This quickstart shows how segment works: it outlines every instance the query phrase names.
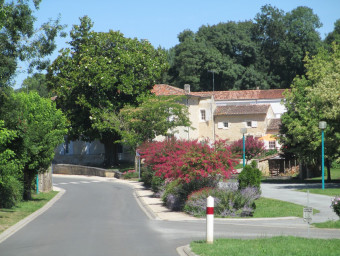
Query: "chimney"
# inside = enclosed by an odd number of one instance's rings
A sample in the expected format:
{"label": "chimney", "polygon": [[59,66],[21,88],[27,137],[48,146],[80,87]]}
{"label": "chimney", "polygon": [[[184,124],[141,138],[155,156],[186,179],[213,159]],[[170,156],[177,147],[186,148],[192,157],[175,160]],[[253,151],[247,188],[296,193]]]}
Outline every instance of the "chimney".
{"label": "chimney", "polygon": [[185,84],[184,87],[185,93],[188,94],[190,93],[190,84]]}

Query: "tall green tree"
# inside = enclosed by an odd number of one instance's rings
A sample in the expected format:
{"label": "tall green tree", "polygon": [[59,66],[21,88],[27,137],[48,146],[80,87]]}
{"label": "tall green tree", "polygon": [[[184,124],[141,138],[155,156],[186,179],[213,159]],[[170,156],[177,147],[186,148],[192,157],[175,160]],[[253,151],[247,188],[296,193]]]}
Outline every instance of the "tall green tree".
{"label": "tall green tree", "polygon": [[[59,24],[59,19],[49,21],[45,23],[39,28],[35,28],[34,25],[35,20],[34,13],[39,7],[41,0],[17,0],[7,1],[1,0],[0,3],[0,83],[0,90],[5,86],[11,85],[14,76],[16,72],[19,61],[25,61],[29,62],[29,66],[28,71],[31,72],[36,68],[42,70],[46,68],[49,62],[45,57],[51,54],[56,49],[55,38],[57,37],[64,27]],[[65,34],[61,33],[62,37]]]}
{"label": "tall green tree", "polygon": [[330,179],[330,162],[333,160],[339,160],[340,154],[340,98],[339,94],[340,88],[340,49],[338,45],[334,44],[332,54],[322,48],[317,55],[312,58],[307,57],[305,66],[307,70],[306,75],[295,79],[290,92],[286,92],[286,98],[285,105],[288,111],[282,117],[282,124],[280,141],[283,143],[283,147],[286,152],[297,155],[304,163],[316,166],[320,165],[321,153],[321,132],[318,126],[319,121],[326,121],[328,125],[325,131],[325,155]]}
{"label": "tall green tree", "polygon": [[0,110],[0,119],[4,120],[7,129],[14,131],[16,136],[11,142],[8,147],[16,156],[21,165],[24,178],[24,193],[23,197],[27,200],[31,199],[31,187],[33,179],[38,172],[45,172],[50,165],[54,155],[54,150],[59,144],[63,142],[64,136],[67,132],[66,127],[66,120],[61,111],[56,109],[55,104],[49,99],[42,98],[35,92],[28,93],[12,93],[9,98]]}
{"label": "tall green tree", "polygon": [[20,89],[16,90],[18,92],[29,92],[34,91],[38,93],[41,97],[46,98],[54,95],[50,95],[47,86],[46,75],[44,74],[36,73],[31,76],[28,77],[23,81]]}
{"label": "tall green tree", "polygon": [[[267,84],[259,64],[261,63],[257,43],[252,40],[253,26],[253,22],[248,21],[239,23],[232,22],[222,23],[212,26],[202,26],[196,34],[188,30],[184,31],[178,36],[180,43],[174,47],[175,56],[171,65],[168,82],[181,88],[185,83],[189,83],[194,91],[212,91],[214,86],[216,90],[241,89],[254,89],[257,87],[267,88]],[[214,76],[214,85],[213,82],[213,74]]]}
{"label": "tall green tree", "polygon": [[137,107],[129,105],[122,108],[120,112],[118,125],[121,130],[122,140],[123,143],[129,145],[134,150],[144,142],[149,141],[160,135],[166,136],[175,134],[178,130],[178,127],[189,127],[190,125],[189,115],[187,107],[184,103],[182,98],[171,96],[151,96],[144,99],[142,103]]}
{"label": "tall green tree", "polygon": [[16,132],[12,130],[8,130],[5,126],[4,121],[0,120],[0,208],[9,208],[14,206],[18,202],[23,199],[22,198],[23,185],[20,181],[21,177],[21,171],[22,167],[19,160],[16,156],[15,152],[9,148],[10,143],[16,138]]}
{"label": "tall green tree", "polygon": [[117,160],[116,147],[115,142],[121,139],[120,132],[107,121],[117,117],[121,108],[127,104],[138,105],[139,99],[149,94],[154,84],[161,78],[162,74],[167,68],[166,55],[163,50],[154,48],[148,41],[126,38],[120,32],[110,31],[106,33],[100,33],[92,31],[93,22],[87,16],[80,18],[80,25],[74,26],[70,34],[71,38],[70,47],[61,51],[61,55],[53,62],[48,71],[49,87],[57,97],[57,105],[66,115],[71,125],[70,134],[71,139],[82,139],[88,141],[99,139],[105,146],[105,164],[111,167]]}
{"label": "tall green tree", "polygon": [[252,21],[234,22],[230,21],[211,26],[203,26],[195,33],[187,29],[179,34],[178,38],[180,43],[173,48],[170,68],[165,82],[181,87],[188,82],[194,91],[211,91],[213,87],[213,73],[215,82],[215,90],[233,90],[279,88],[288,88],[296,75],[304,75],[306,71],[303,64],[303,60],[307,53],[315,55],[321,44],[320,36],[316,30],[321,26],[318,16],[308,7],[298,7],[287,13],[270,5],[265,5]]}
{"label": "tall green tree", "polygon": [[335,43],[340,44],[340,19],[338,19],[334,24],[334,30],[327,35],[324,41],[327,45],[331,46],[333,42],[337,42]]}

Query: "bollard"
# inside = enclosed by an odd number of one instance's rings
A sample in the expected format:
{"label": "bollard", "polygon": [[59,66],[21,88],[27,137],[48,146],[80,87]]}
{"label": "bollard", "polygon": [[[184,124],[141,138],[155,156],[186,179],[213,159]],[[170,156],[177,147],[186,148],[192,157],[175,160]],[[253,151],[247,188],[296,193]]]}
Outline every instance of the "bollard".
{"label": "bollard", "polygon": [[207,199],[206,219],[206,240],[208,244],[212,244],[213,242],[214,224],[214,198],[211,196],[210,195]]}

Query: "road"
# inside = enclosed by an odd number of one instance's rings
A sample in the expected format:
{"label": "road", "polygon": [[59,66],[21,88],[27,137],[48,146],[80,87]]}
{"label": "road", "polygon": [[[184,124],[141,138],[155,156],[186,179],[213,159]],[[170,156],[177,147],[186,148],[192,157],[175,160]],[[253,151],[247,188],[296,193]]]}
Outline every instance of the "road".
{"label": "road", "polygon": [[[128,256],[143,255],[172,256],[178,255],[175,248],[189,243],[193,240],[205,239],[205,221],[166,221],[149,219],[139,206],[133,194],[133,189],[127,185],[113,181],[78,176],[73,178],[55,177],[53,183],[66,190],[65,194],[47,211],[9,238],[0,244],[0,256],[7,256],[58,256],[106,256],[111,255]],[[216,220],[215,229],[215,237],[251,238],[278,235],[290,235],[307,236],[307,226],[299,219],[292,220]],[[310,229],[310,237],[335,238],[340,238],[340,231],[334,230]]]}

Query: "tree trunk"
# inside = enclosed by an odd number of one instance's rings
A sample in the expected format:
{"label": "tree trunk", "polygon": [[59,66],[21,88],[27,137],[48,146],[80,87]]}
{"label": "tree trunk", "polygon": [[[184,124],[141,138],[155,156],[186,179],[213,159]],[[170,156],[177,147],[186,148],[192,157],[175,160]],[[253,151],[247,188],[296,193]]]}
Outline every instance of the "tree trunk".
{"label": "tree trunk", "polygon": [[117,144],[114,143],[109,140],[102,141],[103,145],[104,144],[105,153],[104,160],[104,167],[110,167],[114,166],[118,164],[118,163]]}
{"label": "tree trunk", "polygon": [[23,199],[26,200],[31,200],[32,198],[31,190],[32,188],[32,183],[35,176],[35,173],[30,170],[26,169],[24,171],[24,186]]}
{"label": "tree trunk", "polygon": [[328,159],[326,159],[327,174],[327,181],[331,181],[331,161]]}

